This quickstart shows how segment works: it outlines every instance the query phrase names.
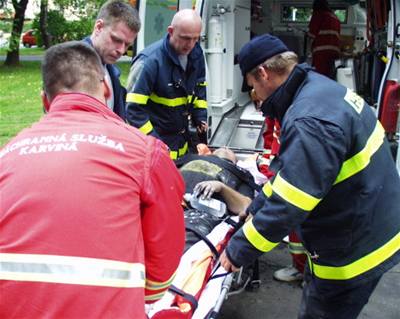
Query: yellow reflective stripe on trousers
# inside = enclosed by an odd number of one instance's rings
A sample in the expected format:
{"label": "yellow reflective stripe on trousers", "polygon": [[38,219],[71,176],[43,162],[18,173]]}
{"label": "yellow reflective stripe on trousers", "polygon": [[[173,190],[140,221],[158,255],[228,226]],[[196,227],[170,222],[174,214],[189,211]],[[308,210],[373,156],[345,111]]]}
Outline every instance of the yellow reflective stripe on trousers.
{"label": "yellow reflective stripe on trousers", "polygon": [[147,102],[149,98],[149,96],[135,93],[128,93],[126,97],[126,102],[128,102],[140,104],[144,105],[148,103]]}
{"label": "yellow reflective stripe on trousers", "polygon": [[152,93],[149,98],[154,102],[169,107],[174,107],[184,105],[187,103],[187,97],[181,97],[169,99],[169,98],[160,97],[153,93]]}
{"label": "yellow reflective stripe on trousers", "polygon": [[372,156],[376,153],[383,143],[385,135],[384,129],[378,120],[373,132],[369,138],[365,146],[362,150],[352,157],[344,162],[340,171],[334,183],[334,185],[354,175],[364,169],[370,162]]}
{"label": "yellow reflective stripe on trousers", "polygon": [[304,246],[303,247],[302,243],[297,243],[289,242],[288,245],[289,252],[292,254],[305,254],[306,252]]}
{"label": "yellow reflective stripe on trousers", "polygon": [[176,271],[169,279],[163,282],[151,281],[153,280],[146,279],[146,283],[145,288],[149,290],[156,290],[165,289],[169,287],[174,279],[176,274]]}
{"label": "yellow reflective stripe on trousers", "polygon": [[272,187],[273,192],[277,194],[286,201],[295,206],[301,209],[306,211],[310,211],[314,209],[321,200],[321,199],[315,197],[299,189],[288,182],[281,177],[279,173],[278,174],[273,182]]}
{"label": "yellow reflective stripe on trousers", "polygon": [[194,108],[207,108],[207,101],[203,100],[200,100],[196,99],[194,103]]}
{"label": "yellow reflective stripe on trousers", "polygon": [[396,253],[400,248],[400,233],[399,233],[390,240],[390,241],[376,250],[352,263],[344,266],[336,267],[319,265],[315,263],[311,260],[313,272],[317,277],[322,279],[339,280],[345,280],[353,278],[370,270],[382,263]]}
{"label": "yellow reflective stripe on trousers", "polygon": [[185,155],[188,149],[188,144],[189,143],[185,142],[184,146],[177,151],[170,151],[170,158],[174,160],[181,156]]}
{"label": "yellow reflective stripe on trousers", "polygon": [[153,130],[153,126],[151,122],[149,121],[147,121],[144,125],[139,128],[139,130],[143,133],[147,135],[148,134]]}
{"label": "yellow reflective stripe on trousers", "polygon": [[280,243],[275,243],[268,240],[259,233],[254,226],[252,219],[251,219],[244,224],[243,229],[244,234],[248,241],[256,248],[260,251],[265,252],[267,252],[271,250]]}
{"label": "yellow reflective stripe on trousers", "polygon": [[144,288],[145,284],[145,268],[143,264],[139,263],[131,263],[104,259],[51,255],[27,254],[22,254],[0,253],[0,280],[6,280],[57,283],[125,288],[132,288],[136,287]]}

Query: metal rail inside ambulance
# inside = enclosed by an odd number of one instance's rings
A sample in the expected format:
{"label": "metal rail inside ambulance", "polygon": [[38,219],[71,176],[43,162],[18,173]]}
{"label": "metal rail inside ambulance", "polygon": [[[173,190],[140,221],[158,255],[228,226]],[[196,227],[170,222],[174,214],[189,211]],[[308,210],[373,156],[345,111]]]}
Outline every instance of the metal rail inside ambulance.
{"label": "metal rail inside ambulance", "polygon": [[[311,56],[309,42],[307,37],[308,25],[312,12],[312,0],[263,0],[259,1],[241,0],[202,0],[170,1],[143,0],[135,1],[143,23],[134,52],[138,52],[151,43],[162,38],[176,10],[184,8],[193,8],[202,16],[203,28],[200,42],[205,54],[207,66],[209,129],[208,140],[211,147],[227,146],[240,155],[244,155],[262,150],[263,143],[262,136],[264,121],[261,113],[256,111],[247,93],[240,92],[243,79],[235,59],[241,47],[254,35],[269,33],[277,36],[293,51],[299,56],[300,62],[310,62]],[[336,61],[336,80],[359,94],[373,107],[385,130],[392,149],[393,156],[400,172],[400,150],[398,146],[400,133],[400,4],[399,0],[373,0],[349,1],[329,1],[330,6],[341,21],[341,58]]]}

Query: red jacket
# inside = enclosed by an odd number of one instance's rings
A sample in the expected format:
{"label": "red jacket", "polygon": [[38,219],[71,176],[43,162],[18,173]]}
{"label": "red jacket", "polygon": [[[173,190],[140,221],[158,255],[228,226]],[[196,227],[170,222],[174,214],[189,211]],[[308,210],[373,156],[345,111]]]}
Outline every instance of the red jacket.
{"label": "red jacket", "polygon": [[340,33],[341,27],[340,22],[336,15],[333,12],[324,10],[316,10],[313,14],[309,24],[309,35],[314,39],[312,43],[312,53],[314,54],[317,52],[323,51],[334,52],[338,54],[340,53]]}
{"label": "red jacket", "polygon": [[271,162],[274,158],[279,152],[280,142],[279,143],[280,130],[280,126],[279,121],[275,119],[270,117],[265,117],[265,126],[266,128],[263,134],[264,144],[264,148],[263,153],[258,162],[258,166],[261,173],[262,173],[269,179],[275,175],[275,172],[272,172],[269,167]]}
{"label": "red jacket", "polygon": [[81,94],[62,94],[51,103],[50,112],[30,128],[23,131],[0,151],[1,168],[0,177],[1,206],[0,215],[0,259],[3,266],[0,270],[0,318],[145,318],[144,307],[145,300],[155,300],[160,297],[170,283],[179,262],[184,247],[184,221],[181,201],[184,189],[183,181],[173,163],[164,144],[155,138],[148,137],[123,122],[103,104],[91,97]]}

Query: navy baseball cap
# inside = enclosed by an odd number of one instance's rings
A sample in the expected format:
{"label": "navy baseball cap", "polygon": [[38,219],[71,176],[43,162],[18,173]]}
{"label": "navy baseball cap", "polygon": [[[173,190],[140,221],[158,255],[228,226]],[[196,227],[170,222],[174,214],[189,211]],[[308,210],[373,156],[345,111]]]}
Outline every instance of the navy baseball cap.
{"label": "navy baseball cap", "polygon": [[244,79],[242,87],[242,92],[249,91],[250,87],[247,85],[246,78],[246,74],[262,63],[266,60],[280,53],[285,52],[289,50],[285,44],[278,38],[269,34],[265,34],[260,36],[255,37],[245,44],[241,49],[238,56],[238,60],[241,71]]}

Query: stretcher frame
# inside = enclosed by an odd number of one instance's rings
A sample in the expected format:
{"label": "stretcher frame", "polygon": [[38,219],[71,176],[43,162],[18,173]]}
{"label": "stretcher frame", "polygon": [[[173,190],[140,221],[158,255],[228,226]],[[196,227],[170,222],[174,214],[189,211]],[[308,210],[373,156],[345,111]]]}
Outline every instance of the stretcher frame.
{"label": "stretcher frame", "polygon": [[[254,290],[258,288],[260,284],[258,276],[258,263],[254,266],[249,268],[257,268],[250,277],[247,269],[241,268],[239,272],[233,273],[228,273],[221,267],[217,256],[213,255],[212,250],[204,241],[200,240],[189,249],[184,255],[178,268],[177,274],[172,284],[173,292],[168,291],[162,299],[153,305],[151,310],[148,312],[149,318],[156,319],[217,319],[224,302],[232,295],[241,293],[246,289]],[[209,274],[207,275],[198,295],[187,297],[185,289],[179,294],[184,275],[178,273],[186,268],[185,263],[190,263],[190,259],[187,254],[195,254],[197,249],[205,251],[209,250],[212,260],[210,264]],[[230,238],[233,234],[240,226],[238,217],[228,217],[215,227],[207,236],[208,240],[216,246],[219,253],[223,251]],[[219,231],[221,227],[226,231],[222,239],[216,235]],[[191,304],[189,309],[184,302]],[[218,291],[212,291],[212,289],[218,289]],[[197,301],[193,301],[193,296]],[[208,299],[211,295],[212,300]]]}

